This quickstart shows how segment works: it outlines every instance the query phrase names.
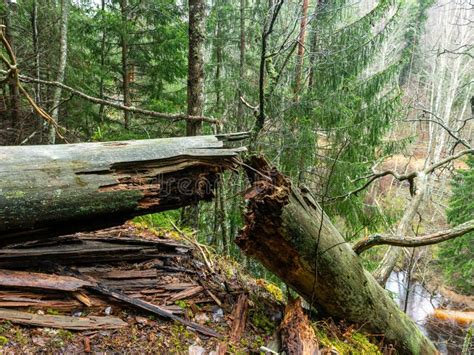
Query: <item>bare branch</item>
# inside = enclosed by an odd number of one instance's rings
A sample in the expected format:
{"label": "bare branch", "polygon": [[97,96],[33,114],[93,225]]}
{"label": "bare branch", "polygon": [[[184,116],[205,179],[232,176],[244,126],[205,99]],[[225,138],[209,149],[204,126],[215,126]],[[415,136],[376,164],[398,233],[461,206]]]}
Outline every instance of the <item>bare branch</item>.
{"label": "bare branch", "polygon": [[[23,82],[32,82],[51,86],[60,87],[65,90],[84,99],[97,104],[100,104],[115,108],[123,111],[127,111],[147,116],[154,117],[176,121],[184,120],[189,121],[200,121],[215,124],[219,121],[213,118],[202,116],[191,116],[186,114],[180,113],[175,114],[158,112],[139,108],[132,106],[127,106],[117,103],[91,96],[73,88],[61,83],[53,81],[49,81],[33,78],[23,75],[19,75],[19,80]],[[8,74],[8,72],[0,69],[0,73],[4,74]]]}
{"label": "bare branch", "polygon": [[417,247],[435,244],[462,236],[470,232],[474,231],[474,219],[449,229],[422,236],[416,237],[390,236],[386,236],[377,234],[364,238],[356,243],[353,247],[353,249],[356,254],[360,254],[368,249],[378,245],[389,245],[403,247]]}
{"label": "bare branch", "polygon": [[474,149],[467,149],[455,154],[447,157],[429,166],[421,171],[415,171],[408,174],[403,174],[401,175],[394,171],[390,170],[378,173],[374,173],[365,177],[369,179],[365,184],[358,188],[350,192],[343,195],[337,196],[330,199],[333,200],[345,199],[353,195],[357,195],[361,191],[367,188],[371,183],[380,178],[388,175],[392,175],[396,179],[399,181],[403,181],[407,180],[410,184],[410,193],[413,197],[416,189],[414,179],[422,174],[426,175],[430,174],[435,170],[449,163],[454,160],[458,159],[463,156],[469,154],[474,154]]}

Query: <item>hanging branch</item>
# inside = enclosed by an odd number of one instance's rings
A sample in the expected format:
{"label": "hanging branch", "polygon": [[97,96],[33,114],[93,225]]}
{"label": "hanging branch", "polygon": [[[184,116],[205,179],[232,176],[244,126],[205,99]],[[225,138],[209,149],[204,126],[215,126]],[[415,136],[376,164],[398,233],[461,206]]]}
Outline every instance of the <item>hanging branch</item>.
{"label": "hanging branch", "polygon": [[[5,48],[10,59],[10,61],[0,52],[0,59],[8,68],[8,70],[0,70],[0,73],[4,74],[8,77],[4,81],[10,78],[14,80],[19,88],[35,111],[39,114],[39,116],[49,123],[54,125],[56,129],[60,127],[51,116],[37,105],[21,84],[21,82],[27,83],[31,82],[51,86],[58,87],[91,102],[115,108],[119,110],[131,112],[147,116],[177,121],[183,120],[187,121],[206,122],[213,124],[217,124],[219,120],[214,118],[203,116],[194,116],[181,113],[163,113],[139,108],[132,106],[127,106],[114,102],[98,98],[84,93],[78,90],[61,83],[54,81],[50,81],[34,78],[19,74],[15,55],[10,45],[4,35],[5,26],[0,26],[1,31],[0,40]],[[65,138],[58,133],[58,137]]]}
{"label": "hanging branch", "polygon": [[[200,121],[215,124],[219,122],[219,120],[214,118],[203,116],[193,116],[181,113],[164,113],[143,109],[132,106],[126,106],[122,104],[91,96],[71,87],[61,83],[53,81],[48,81],[34,78],[23,75],[19,75],[19,80],[26,83],[31,82],[51,86],[61,87],[63,89],[86,100],[94,103],[112,107],[119,110],[127,111],[152,117],[167,119],[175,121],[185,120],[188,121]],[[0,73],[8,73],[0,69]]]}
{"label": "hanging branch", "polygon": [[386,236],[377,234],[364,238],[356,243],[353,247],[353,249],[356,254],[360,254],[368,249],[378,245],[389,245],[403,247],[417,247],[435,244],[459,237],[470,232],[474,231],[474,219],[447,230],[440,231],[427,235],[416,237]]}
{"label": "hanging branch", "polygon": [[64,137],[60,134],[58,130],[60,127],[57,123],[48,113],[38,106],[25,89],[21,84],[19,77],[19,70],[17,64],[16,57],[12,48],[5,36],[5,31],[6,27],[4,25],[0,25],[0,41],[6,50],[7,53],[10,60],[6,59],[4,55],[0,53],[0,60],[8,67],[8,71],[0,70],[0,72],[6,74],[6,78],[2,81],[12,80],[18,88],[19,90],[25,97],[36,113],[43,119],[47,122],[53,125],[56,129],[56,133],[58,137],[66,141]]}

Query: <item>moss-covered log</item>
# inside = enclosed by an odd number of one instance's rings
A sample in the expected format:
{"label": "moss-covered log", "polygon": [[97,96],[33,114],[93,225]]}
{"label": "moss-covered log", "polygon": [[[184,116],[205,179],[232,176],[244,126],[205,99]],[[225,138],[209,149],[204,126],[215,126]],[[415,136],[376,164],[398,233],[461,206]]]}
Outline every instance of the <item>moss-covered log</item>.
{"label": "moss-covered log", "polygon": [[188,205],[200,200],[208,200],[212,198],[215,185],[221,171],[234,168],[236,156],[243,148],[231,148],[229,142],[245,138],[247,134],[232,134],[234,135],[206,136],[114,142],[40,146],[22,146],[0,147],[0,245],[31,239],[38,239],[80,231],[97,229],[120,224],[134,216],[172,209]]}
{"label": "moss-covered log", "polygon": [[251,164],[255,170],[250,170],[249,175],[253,184],[246,197],[249,201],[246,224],[236,241],[239,246],[247,255],[252,256],[277,275],[309,302],[334,317],[358,324],[373,334],[383,335],[386,342],[393,344],[401,354],[436,354],[433,344],[421,333],[414,323],[400,310],[387,293],[363,267],[358,257],[311,196],[292,187],[289,181],[275,170],[269,168],[263,160],[255,158]]}

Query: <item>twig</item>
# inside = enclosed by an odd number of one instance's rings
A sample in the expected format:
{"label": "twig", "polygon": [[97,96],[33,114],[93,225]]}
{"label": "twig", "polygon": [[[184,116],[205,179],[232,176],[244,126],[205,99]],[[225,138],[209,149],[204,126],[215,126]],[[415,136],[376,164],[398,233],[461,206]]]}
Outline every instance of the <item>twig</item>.
{"label": "twig", "polygon": [[[197,248],[200,252],[203,258],[206,265],[211,272],[212,273],[214,273],[212,262],[210,262],[204,252],[203,247],[202,249],[203,246],[195,240],[193,240],[187,236],[186,235],[169,217],[168,219],[169,221],[173,227],[183,238],[197,247]],[[206,247],[207,254],[208,253],[209,255],[209,252]]]}

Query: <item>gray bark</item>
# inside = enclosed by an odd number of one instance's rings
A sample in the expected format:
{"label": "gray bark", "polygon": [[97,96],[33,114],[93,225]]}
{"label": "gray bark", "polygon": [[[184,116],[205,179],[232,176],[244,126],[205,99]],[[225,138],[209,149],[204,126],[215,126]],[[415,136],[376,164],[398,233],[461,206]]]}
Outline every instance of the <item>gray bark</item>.
{"label": "gray bark", "polygon": [[[188,115],[193,116],[202,116],[204,105],[204,53],[205,31],[205,4],[204,0],[189,0],[189,37],[188,60],[188,78],[187,95]],[[187,121],[186,132],[188,136],[193,136],[199,134],[202,126],[202,122],[197,122]]]}
{"label": "gray bark", "polygon": [[[69,0],[61,0],[61,18],[60,41],[60,52],[58,69],[57,74],[56,81],[63,84],[64,80],[67,60],[68,28],[69,6]],[[60,87],[56,87],[54,92],[53,99],[53,108],[51,116],[54,120],[54,121],[58,122],[59,116],[59,109],[61,97],[62,90]],[[54,125],[50,125],[49,132],[49,144],[55,144],[56,134],[56,129]]]}
{"label": "gray bark", "polygon": [[235,166],[235,157],[244,148],[228,148],[226,143],[246,135],[233,135],[189,137],[131,141],[61,145],[0,147],[0,245],[30,239],[40,239],[79,231],[96,229],[119,224],[135,216],[181,207],[212,198],[214,188],[222,171]]}
{"label": "gray bark", "polygon": [[319,205],[310,194],[301,192],[291,186],[290,181],[261,161],[255,160],[250,164],[266,178],[249,169],[249,177],[254,180],[253,189],[248,190],[246,198],[249,202],[245,226],[236,241],[244,253],[255,258],[303,297],[307,302],[335,318],[358,324],[369,332],[383,335],[385,342],[393,344],[400,354],[437,354],[433,345],[421,332],[415,324],[397,306],[387,293],[363,267],[359,258],[324,213]]}

